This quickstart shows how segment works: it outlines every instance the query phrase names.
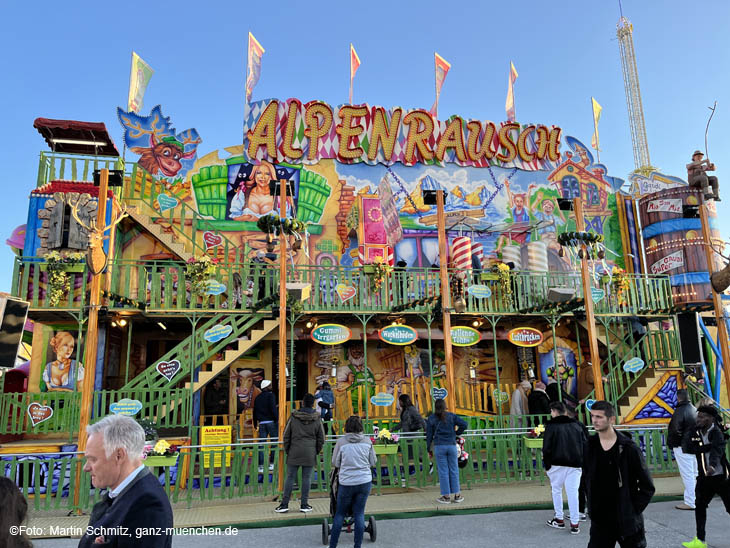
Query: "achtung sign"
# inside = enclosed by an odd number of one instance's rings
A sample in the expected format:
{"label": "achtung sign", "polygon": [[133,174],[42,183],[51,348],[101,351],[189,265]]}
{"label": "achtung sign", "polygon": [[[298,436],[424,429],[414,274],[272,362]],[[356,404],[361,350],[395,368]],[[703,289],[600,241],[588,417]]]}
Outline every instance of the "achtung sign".
{"label": "achtung sign", "polygon": [[519,327],[508,331],[508,339],[512,344],[523,347],[531,347],[538,346],[543,340],[542,334],[539,330],[529,327]]}
{"label": "achtung sign", "polygon": [[379,330],[378,337],[384,342],[395,345],[407,345],[412,343],[418,339],[418,335],[415,329],[406,325],[390,325]]}
{"label": "achtung sign", "polygon": [[348,327],[338,324],[324,324],[318,326],[312,330],[310,336],[312,340],[320,344],[327,345],[334,345],[343,343],[351,339],[352,333]]}
{"label": "achtung sign", "polygon": [[480,332],[473,328],[465,326],[456,326],[451,328],[451,340],[453,345],[458,346],[471,346],[477,343],[481,340],[481,336]]}

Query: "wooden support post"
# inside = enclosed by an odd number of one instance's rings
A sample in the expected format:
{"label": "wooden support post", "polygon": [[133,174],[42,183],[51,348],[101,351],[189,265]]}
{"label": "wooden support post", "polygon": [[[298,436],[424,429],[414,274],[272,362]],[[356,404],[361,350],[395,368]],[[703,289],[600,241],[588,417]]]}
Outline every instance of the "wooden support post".
{"label": "wooden support post", "polygon": [[[581,265],[581,274],[586,316],[586,324],[591,361],[594,377],[595,400],[604,400],[605,396],[603,384],[603,371],[602,373],[595,328],[595,322],[590,279],[587,261],[587,253],[584,245],[581,245],[582,252]],[[576,221],[576,227],[577,231],[581,232],[585,231],[585,223],[583,213],[583,207],[581,198],[575,198],[573,202]]]}
{"label": "wooden support post", "polygon": [[[98,340],[98,310],[100,303],[100,292],[103,273],[92,274],[90,289],[89,312],[85,344],[84,363],[84,380],[82,384],[82,393],[77,451],[81,453],[85,451],[87,440],[86,428],[90,420],[93,402]],[[105,227],[106,211],[109,169],[101,169],[96,223],[96,227]],[[82,487],[80,482],[82,465],[80,458],[76,467],[74,499],[74,507],[78,507],[80,491]]]}
{"label": "wooden support post", "polygon": [[[279,389],[279,407],[278,428],[279,444],[283,449],[283,433],[285,428],[286,414],[286,385],[287,381],[286,372],[287,367],[286,360],[286,323],[287,319],[286,308],[287,303],[286,280],[286,255],[287,251],[286,238],[281,229],[279,234],[280,254],[279,260],[280,276],[279,291],[280,295],[279,304],[279,367],[278,371]],[[280,217],[282,221],[286,218],[287,188],[287,180],[280,180]],[[278,486],[279,492],[283,490],[285,477],[284,468],[284,453],[282,448],[279,453],[279,471]]]}
{"label": "wooden support post", "polygon": [[[730,350],[729,346],[727,325],[724,318],[722,299],[720,294],[712,290],[712,294],[717,327],[718,340],[716,345],[720,348],[723,363],[722,368],[726,386],[728,401],[730,401]],[[707,201],[699,207],[704,244],[707,260],[708,276],[712,276],[714,269],[714,252],[712,248],[712,243],[707,208]],[[715,382],[720,382],[717,378]],[[717,393],[719,396],[719,388]]]}
{"label": "wooden support post", "polygon": [[444,349],[448,392],[447,399],[448,409],[452,412],[456,412],[455,386],[453,357],[451,335],[450,308],[451,309],[450,289],[448,281],[447,264],[448,264],[447,243],[445,228],[444,194],[443,190],[437,190],[437,218],[439,253],[440,270],[441,300],[443,319]]}

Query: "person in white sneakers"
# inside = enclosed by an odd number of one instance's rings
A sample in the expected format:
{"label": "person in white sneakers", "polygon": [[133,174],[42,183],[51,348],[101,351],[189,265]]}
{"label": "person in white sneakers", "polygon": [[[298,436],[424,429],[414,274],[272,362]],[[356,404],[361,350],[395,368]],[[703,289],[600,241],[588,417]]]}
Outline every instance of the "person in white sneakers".
{"label": "person in white sneakers", "polygon": [[567,494],[570,517],[570,533],[579,535],[579,508],[578,493],[587,441],[584,430],[576,420],[568,416],[566,406],[561,402],[551,402],[550,409],[552,418],[546,425],[543,444],[543,455],[544,465],[551,484],[554,512],[554,517],[547,521],[547,525],[554,528],[565,529],[566,525],[564,518],[563,503],[563,487]]}
{"label": "person in white sneakers", "polygon": [[687,389],[678,389],[677,394],[677,404],[668,427],[667,445],[674,455],[684,486],[684,499],[683,503],[676,505],[675,509],[686,510],[695,510],[695,500],[696,478],[698,474],[697,461],[694,455],[685,453],[682,448],[682,442],[686,433],[694,429],[697,413],[695,408],[688,400]]}

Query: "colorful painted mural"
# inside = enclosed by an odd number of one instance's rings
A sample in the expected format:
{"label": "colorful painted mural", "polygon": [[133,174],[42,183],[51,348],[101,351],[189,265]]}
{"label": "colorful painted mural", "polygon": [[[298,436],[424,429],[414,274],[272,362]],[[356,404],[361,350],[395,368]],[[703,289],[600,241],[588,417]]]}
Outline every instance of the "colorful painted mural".
{"label": "colorful painted mural", "polygon": [[43,369],[40,388],[42,392],[51,391],[69,391],[80,390],[84,377],[84,367],[76,358],[76,339],[69,331],[58,331],[48,340],[47,361]]}

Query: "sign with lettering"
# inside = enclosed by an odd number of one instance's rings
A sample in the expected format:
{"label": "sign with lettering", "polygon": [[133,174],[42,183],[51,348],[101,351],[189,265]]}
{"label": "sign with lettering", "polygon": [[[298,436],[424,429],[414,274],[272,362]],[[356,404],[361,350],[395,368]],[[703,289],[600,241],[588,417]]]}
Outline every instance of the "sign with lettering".
{"label": "sign with lettering", "polygon": [[433,399],[446,399],[448,395],[448,392],[446,388],[432,387],[431,392]]}
{"label": "sign with lettering", "polygon": [[[203,456],[203,466],[208,469],[211,465],[211,452],[213,455],[213,467],[222,467],[222,457],[224,450],[227,450],[226,455],[226,468],[231,466],[232,449],[230,446],[232,440],[231,433],[231,425],[226,426],[205,426],[201,428],[201,440]],[[225,445],[230,447],[205,447],[212,445]]]}
{"label": "sign with lettering", "polygon": [[223,241],[222,236],[211,231],[205,231],[203,235],[204,244],[205,244],[206,251],[210,249],[221,245]]}
{"label": "sign with lettering", "polygon": [[404,346],[412,343],[418,339],[418,334],[414,328],[406,325],[390,325],[379,330],[378,337],[383,341],[390,344]]}
{"label": "sign with lettering", "polygon": [[338,324],[322,324],[313,329],[310,335],[310,338],[317,343],[325,345],[334,345],[343,343],[349,340],[352,336],[352,332],[348,327]]}
{"label": "sign with lettering", "polygon": [[531,347],[538,346],[543,340],[543,335],[539,330],[529,327],[519,327],[513,329],[508,332],[508,340],[513,344],[524,347]]}
{"label": "sign with lettering", "polygon": [[682,214],[683,210],[682,205],[682,199],[656,199],[648,202],[647,207],[647,213],[660,212],[666,212]]}
{"label": "sign with lettering", "polygon": [[226,285],[214,279],[210,279],[205,282],[205,293],[209,295],[218,295],[223,293],[227,290]]}
{"label": "sign with lettering", "polygon": [[597,288],[593,287],[591,289],[591,296],[594,303],[597,303],[601,301],[605,296],[605,290],[601,288]]}
{"label": "sign with lettering", "polygon": [[213,343],[218,342],[229,336],[233,332],[233,327],[229,325],[218,324],[205,331],[203,338],[207,341]]}
{"label": "sign with lettering", "polygon": [[637,373],[639,371],[644,368],[645,363],[642,359],[638,357],[634,357],[625,362],[623,366],[623,370],[627,372],[633,373]]}
{"label": "sign with lettering", "polygon": [[33,428],[39,424],[48,420],[53,416],[54,411],[52,407],[33,402],[27,408],[27,412]]}
{"label": "sign with lettering", "polygon": [[142,403],[137,400],[126,398],[124,398],[116,402],[115,402],[110,405],[110,412],[114,414],[129,416],[135,416],[142,408]]}
{"label": "sign with lettering", "polygon": [[357,295],[357,288],[351,285],[343,284],[337,284],[335,288],[338,295],[343,303],[353,298]]}
{"label": "sign with lettering", "polygon": [[453,345],[458,346],[471,346],[477,343],[481,340],[481,335],[479,331],[473,328],[465,326],[455,326],[451,328],[451,340]]}
{"label": "sign with lettering", "polygon": [[684,259],[683,250],[680,249],[667,255],[666,256],[650,265],[650,270],[652,274],[663,274],[671,270],[683,267],[684,265]]}
{"label": "sign with lettering", "polygon": [[163,213],[167,211],[176,208],[180,201],[176,198],[166,194],[159,194],[157,200],[160,212]]}
{"label": "sign with lettering", "polygon": [[467,290],[468,293],[478,299],[483,299],[491,297],[492,293],[490,287],[484,285],[480,285],[476,284],[474,285],[470,285]]}
{"label": "sign with lettering", "polygon": [[394,401],[394,394],[384,393],[381,392],[371,397],[370,400],[373,405],[387,407],[392,405]]}
{"label": "sign with lettering", "polygon": [[164,377],[169,381],[181,370],[181,363],[177,360],[172,360],[170,361],[164,361],[160,362],[156,365],[156,369],[158,373]]}

